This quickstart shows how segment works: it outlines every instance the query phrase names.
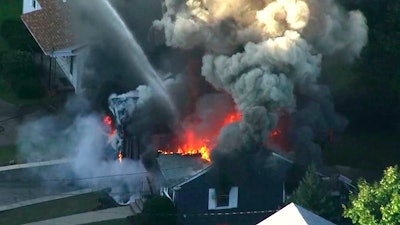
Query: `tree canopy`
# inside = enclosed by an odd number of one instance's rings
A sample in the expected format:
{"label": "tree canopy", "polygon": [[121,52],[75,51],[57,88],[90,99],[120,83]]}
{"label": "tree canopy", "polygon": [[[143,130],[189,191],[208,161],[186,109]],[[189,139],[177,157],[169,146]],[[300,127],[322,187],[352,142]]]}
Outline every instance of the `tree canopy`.
{"label": "tree canopy", "polygon": [[350,195],[350,205],[344,208],[344,216],[351,219],[355,224],[366,225],[395,225],[400,224],[400,172],[398,166],[388,167],[384,172],[383,178],[378,182],[371,184],[368,183],[364,180],[360,180],[358,184],[358,193],[354,193]]}
{"label": "tree canopy", "polygon": [[300,183],[298,187],[293,193],[289,199],[290,202],[293,202],[327,219],[333,219],[335,216],[335,210],[334,203],[332,199],[326,186],[321,180],[320,176],[317,173],[315,166],[311,165],[306,172],[305,176]]}

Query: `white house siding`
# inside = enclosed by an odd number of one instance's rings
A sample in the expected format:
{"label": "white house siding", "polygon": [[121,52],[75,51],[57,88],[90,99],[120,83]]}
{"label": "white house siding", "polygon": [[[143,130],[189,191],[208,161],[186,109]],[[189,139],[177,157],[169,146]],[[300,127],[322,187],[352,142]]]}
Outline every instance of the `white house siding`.
{"label": "white house siding", "polygon": [[41,8],[38,1],[36,0],[23,0],[23,11],[22,13],[24,14],[34,11],[41,9]]}
{"label": "white house siding", "polygon": [[[76,93],[80,93],[81,91],[81,76],[83,68],[83,54],[78,54],[76,55],[55,57],[56,60],[60,67],[63,71],[65,75],[68,79],[74,88]],[[71,57],[72,59],[72,68],[71,65]]]}

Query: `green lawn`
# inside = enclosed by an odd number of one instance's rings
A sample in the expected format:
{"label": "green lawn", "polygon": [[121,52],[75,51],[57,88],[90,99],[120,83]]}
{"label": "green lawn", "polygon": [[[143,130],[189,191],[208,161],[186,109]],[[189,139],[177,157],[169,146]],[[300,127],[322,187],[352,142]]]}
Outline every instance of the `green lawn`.
{"label": "green lawn", "polygon": [[64,97],[59,95],[53,96],[51,96],[47,95],[41,98],[31,99],[24,99],[18,98],[18,97],[15,92],[5,80],[0,77],[0,98],[5,101],[12,104],[21,105],[47,105],[62,101]]}
{"label": "green lawn", "polygon": [[99,222],[84,224],[85,225],[131,225],[127,219],[114,219],[116,220],[111,220]]}
{"label": "green lawn", "polygon": [[4,146],[0,147],[0,166],[9,165],[9,162],[13,160],[16,162],[17,150],[15,145],[12,145],[8,146]]}
{"label": "green lawn", "polygon": [[[0,26],[4,20],[9,19],[18,19],[22,13],[22,0],[1,0],[0,5]],[[7,44],[1,36],[0,37],[0,52],[8,49],[8,45]]]}
{"label": "green lawn", "polygon": [[76,214],[90,211],[98,209],[101,206],[100,199],[109,198],[105,193],[101,192],[94,192],[96,193],[91,193],[79,195],[71,197],[37,204],[18,208],[6,211],[0,212],[0,224],[15,225],[27,223],[49,219],[54,218]]}

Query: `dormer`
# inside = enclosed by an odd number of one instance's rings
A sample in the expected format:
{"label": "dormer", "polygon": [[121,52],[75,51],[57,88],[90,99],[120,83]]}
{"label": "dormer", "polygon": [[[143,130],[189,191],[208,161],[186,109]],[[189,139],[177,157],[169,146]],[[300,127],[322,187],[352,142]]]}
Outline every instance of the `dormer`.
{"label": "dormer", "polygon": [[42,9],[40,5],[38,0],[23,0],[23,14],[29,13],[34,11]]}

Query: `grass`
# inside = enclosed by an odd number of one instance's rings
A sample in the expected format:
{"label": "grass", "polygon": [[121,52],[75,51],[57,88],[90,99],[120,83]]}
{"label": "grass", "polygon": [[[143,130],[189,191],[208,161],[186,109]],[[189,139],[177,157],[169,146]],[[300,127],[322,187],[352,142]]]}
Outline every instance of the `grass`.
{"label": "grass", "polygon": [[85,224],[83,225],[131,225],[127,219],[117,219],[113,220],[103,221],[101,222],[97,222]]}
{"label": "grass", "polygon": [[[5,80],[0,77],[0,98],[10,103],[14,103],[18,102],[18,100],[17,96],[16,96],[14,91],[12,90],[10,86]],[[1,46],[1,42],[0,44]]]}
{"label": "grass", "polygon": [[400,164],[400,146],[399,133],[390,133],[376,132],[362,133],[348,132],[336,138],[335,142],[327,146],[324,150],[325,161],[330,164],[337,164],[371,170],[381,170],[391,165]]}
{"label": "grass", "polygon": [[10,145],[8,146],[4,146],[0,147],[0,166],[9,165],[9,162],[12,161],[16,162],[17,154],[17,149],[15,145]]}
{"label": "grass", "polygon": [[1,99],[9,103],[17,105],[47,105],[51,104],[55,102],[59,102],[63,97],[61,96],[55,95],[57,96],[51,96],[47,95],[41,98],[31,99],[24,99],[18,98],[18,97],[15,92],[5,80],[0,77],[0,99]]}
{"label": "grass", "polygon": [[101,192],[94,192],[61,199],[46,202],[18,208],[1,212],[0,213],[0,224],[14,225],[27,223],[49,219],[54,218],[76,214],[96,210],[101,206],[100,199],[109,198],[105,193]]}
{"label": "grass", "polygon": [[[0,7],[0,26],[4,20],[9,19],[19,19],[19,18],[22,13],[22,0],[1,0]],[[4,39],[0,36],[0,52],[3,51],[8,50],[9,48],[8,44],[6,43]]]}

